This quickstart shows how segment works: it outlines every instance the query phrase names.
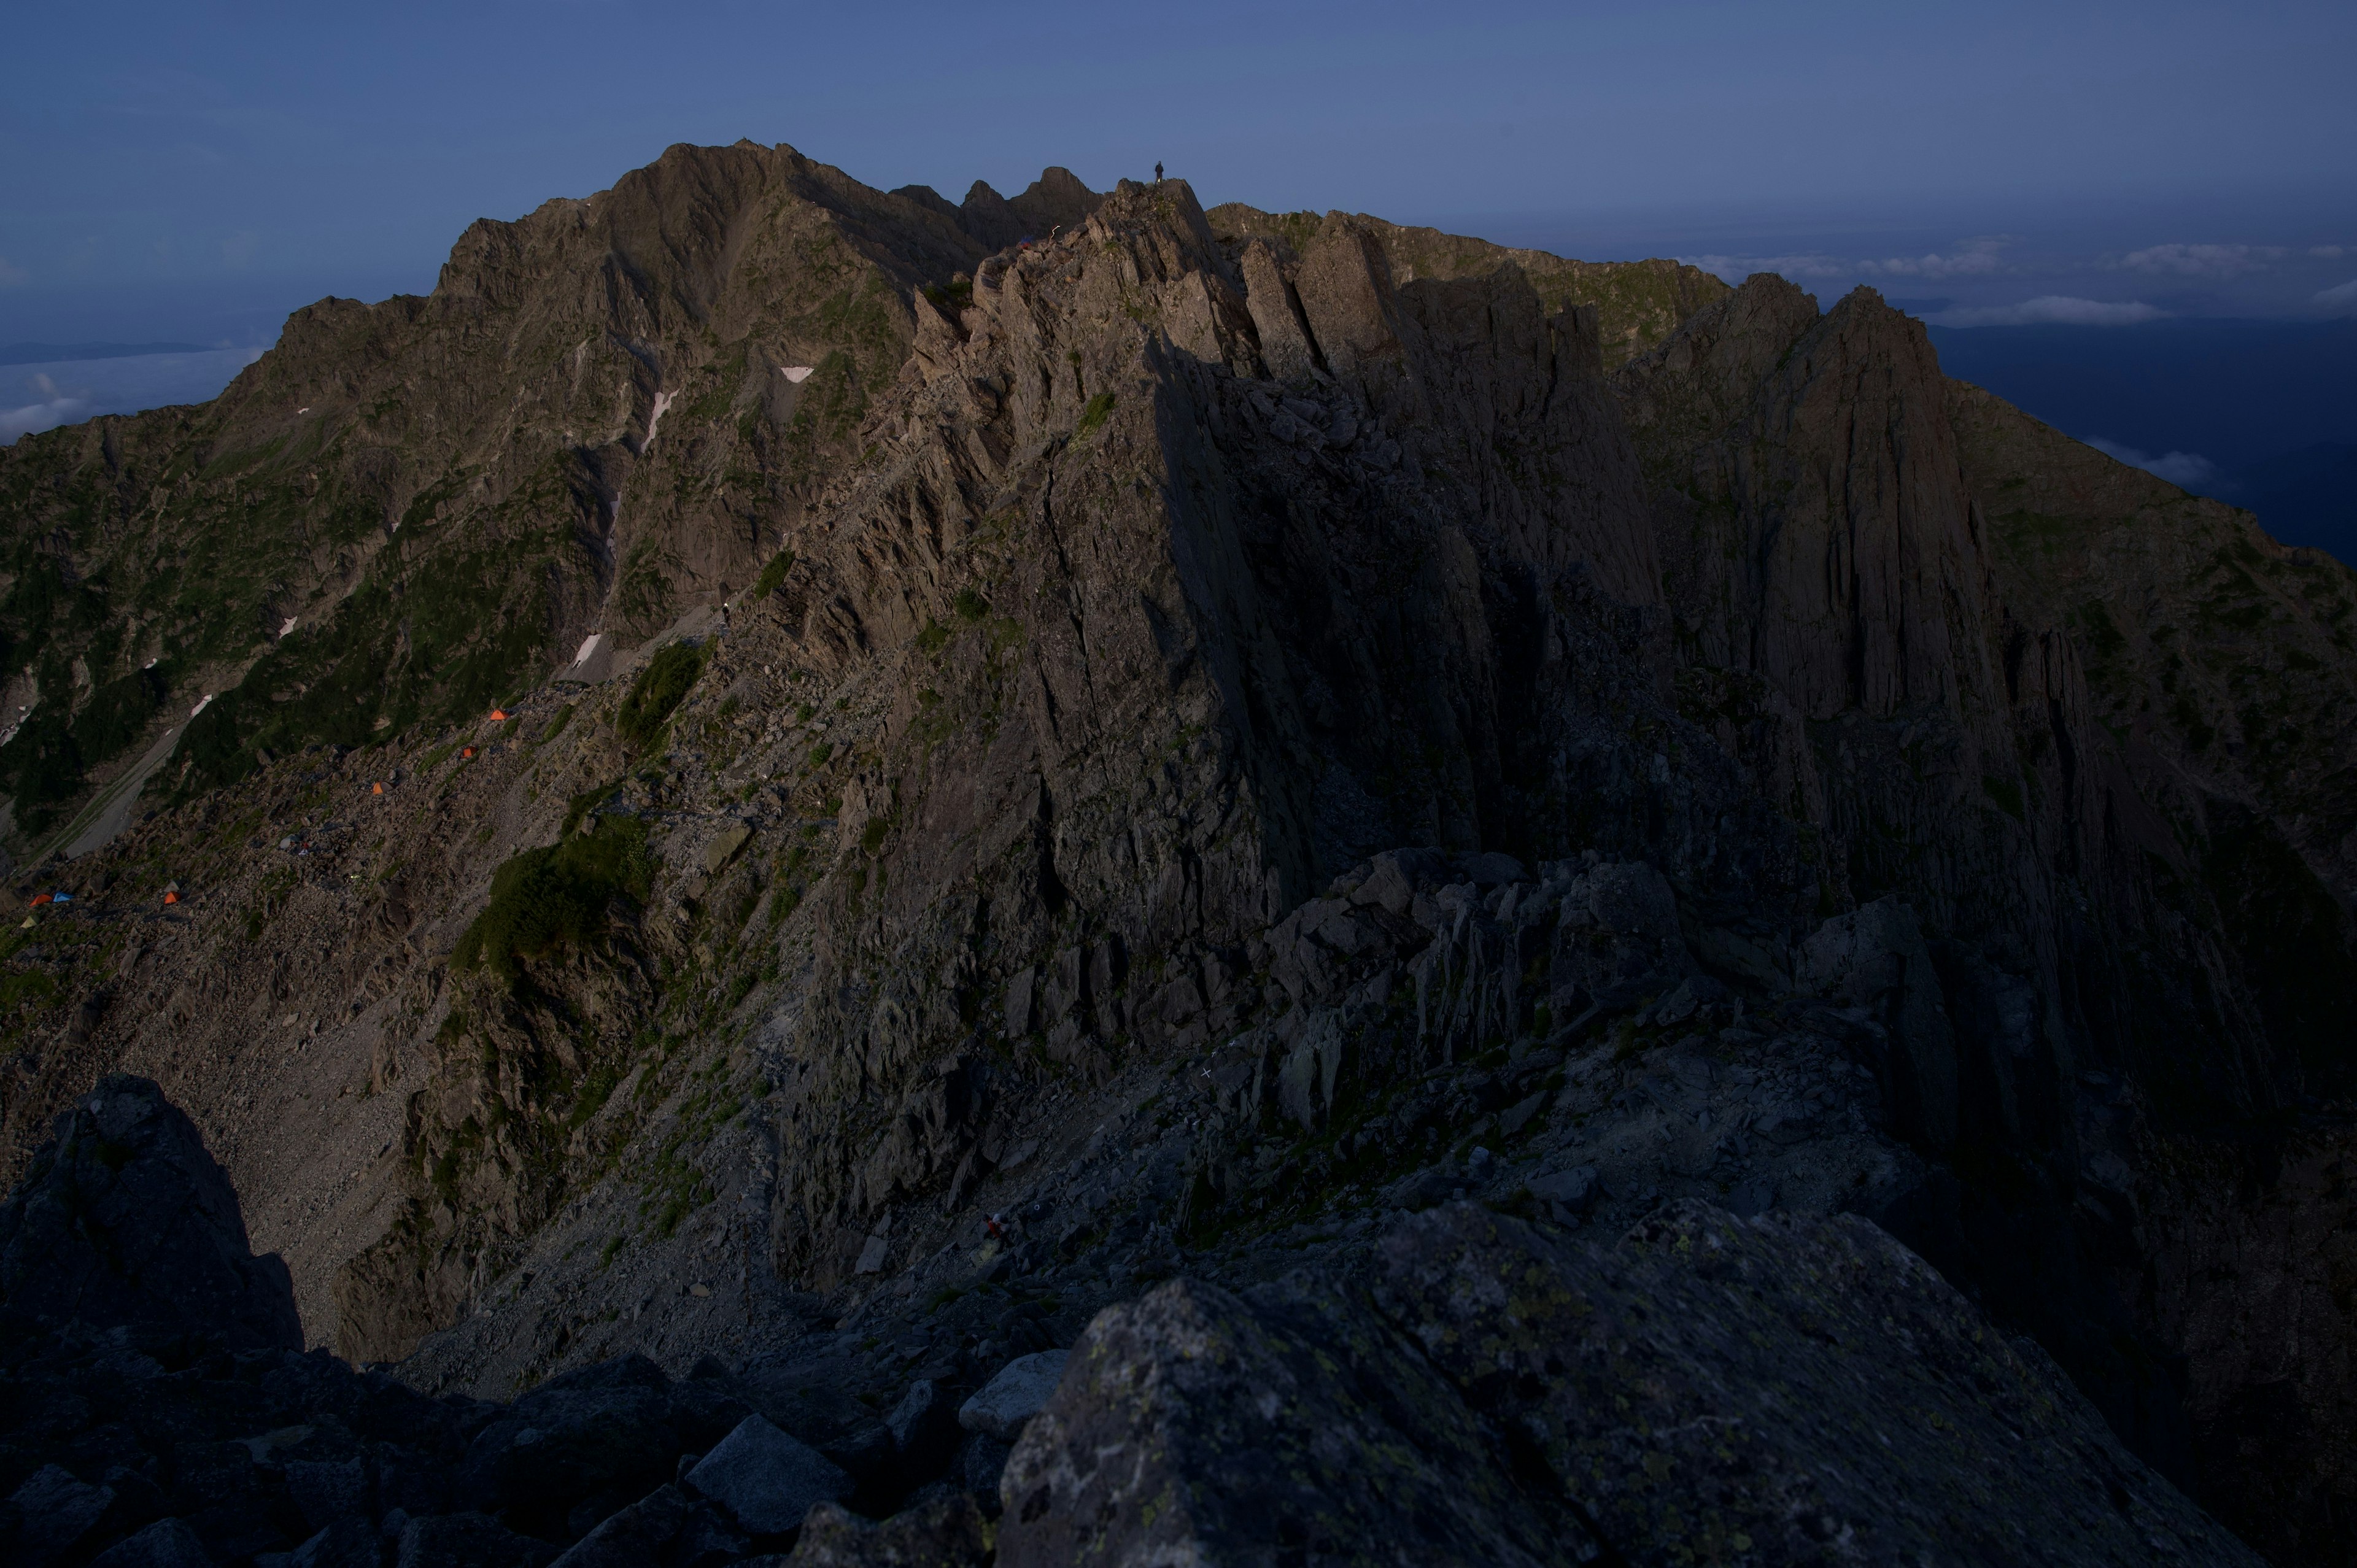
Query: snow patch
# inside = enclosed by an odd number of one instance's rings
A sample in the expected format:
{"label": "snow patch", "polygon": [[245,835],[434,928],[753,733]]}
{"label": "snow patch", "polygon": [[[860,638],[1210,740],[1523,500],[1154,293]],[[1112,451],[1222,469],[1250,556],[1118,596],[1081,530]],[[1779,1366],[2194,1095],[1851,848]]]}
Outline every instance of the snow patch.
{"label": "snow patch", "polygon": [[780,371],[791,383],[799,384],[814,373],[814,368],[807,366],[780,366]]}
{"label": "snow patch", "polygon": [[659,392],[655,395],[649,421],[647,435],[641,448],[642,452],[652,446],[661,418],[673,401],[673,393]]}
{"label": "snow patch", "polygon": [[203,695],[199,702],[190,711],[190,719],[201,714],[213,699],[213,695],[209,693]]}
{"label": "snow patch", "polygon": [[278,639],[283,639],[296,628],[299,618],[294,617],[288,617],[284,621],[277,634]]}
{"label": "snow patch", "polygon": [[574,661],[575,666],[586,664],[597,651],[606,639],[606,634],[599,633],[587,636],[580,646]]}

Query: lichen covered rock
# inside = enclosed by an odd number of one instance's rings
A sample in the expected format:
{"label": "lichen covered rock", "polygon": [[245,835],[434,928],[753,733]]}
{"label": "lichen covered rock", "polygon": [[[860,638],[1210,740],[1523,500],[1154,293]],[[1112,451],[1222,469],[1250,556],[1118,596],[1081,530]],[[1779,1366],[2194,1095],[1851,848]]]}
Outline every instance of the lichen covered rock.
{"label": "lichen covered rock", "polygon": [[1005,1563],[1281,1562],[1296,1551],[1333,1562],[1926,1562],[2256,1563],[2255,1556],[2123,1446],[2042,1351],[1999,1333],[1924,1262],[1862,1219],[1744,1219],[1691,1201],[1668,1207],[1609,1247],[1459,1203],[1396,1222],[1358,1268],[1309,1272],[1242,1296],[1182,1280],[1100,1316],[1075,1350],[1066,1381],[1018,1444],[1003,1478]]}

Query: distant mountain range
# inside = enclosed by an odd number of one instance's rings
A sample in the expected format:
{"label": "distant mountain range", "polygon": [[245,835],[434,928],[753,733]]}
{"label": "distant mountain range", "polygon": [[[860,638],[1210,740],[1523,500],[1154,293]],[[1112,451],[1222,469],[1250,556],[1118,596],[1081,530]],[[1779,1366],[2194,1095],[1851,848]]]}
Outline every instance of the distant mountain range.
{"label": "distant mountain range", "polygon": [[119,343],[110,342],[51,343],[27,341],[0,347],[0,365],[6,365],[125,358],[162,354],[207,352],[207,346],[178,342]]}

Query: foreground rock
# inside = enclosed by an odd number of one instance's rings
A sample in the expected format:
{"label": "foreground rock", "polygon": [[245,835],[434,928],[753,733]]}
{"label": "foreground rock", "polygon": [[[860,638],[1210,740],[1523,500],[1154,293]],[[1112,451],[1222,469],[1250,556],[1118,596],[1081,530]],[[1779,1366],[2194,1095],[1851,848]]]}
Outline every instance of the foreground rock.
{"label": "foreground rock", "polygon": [[1699,1204],[1674,1204],[1608,1249],[1458,1204],[1400,1222],[1360,1279],[1313,1271],[1243,1295],[1181,1280],[1100,1316],[1073,1353],[1071,1374],[1016,1448],[1005,1476],[1002,1563],[1280,1561],[1288,1551],[1324,1560],[1433,1563],[1750,1562],[2256,1563],[2255,1556],[2127,1451],[2040,1350],[1998,1334],[1926,1264],[1864,1220],[1740,1219]]}
{"label": "foreground rock", "polygon": [[285,1264],[276,1255],[253,1256],[233,1188],[189,1120],[147,1079],[113,1074],[59,1119],[52,1142],[33,1160],[24,1181],[0,1208],[0,1299],[10,1311],[53,1323],[70,1319],[93,1327],[188,1328],[221,1337],[234,1348],[301,1348],[302,1337]]}
{"label": "foreground rock", "polygon": [[[751,1560],[834,1568],[1296,1561],[1429,1563],[1943,1562],[2250,1563],[2255,1557],[2120,1444],[2041,1351],[1999,1335],[1926,1264],[1862,1219],[1739,1218],[1691,1200],[1669,1204],[1609,1247],[1472,1202],[1451,1202],[1302,1253],[1307,1267],[1241,1292],[1185,1276],[1099,1313],[1075,1347],[1014,1358],[957,1407],[964,1443],[950,1438],[952,1396],[922,1379],[878,1422],[829,1387],[702,1366],[681,1382],[638,1356],[575,1369],[505,1405],[423,1395],[385,1375],[261,1339],[295,1321],[292,1299],[243,1249],[242,1219],[193,1131],[146,1079],[113,1078],[74,1109],[7,1207],[15,1270],[0,1326],[0,1554],[10,1563],[328,1568],[703,1568]],[[167,1288],[119,1261],[188,1257],[188,1301]],[[47,1309],[88,1302],[97,1321]],[[1550,1214],[1573,1201],[1523,1194]]]}

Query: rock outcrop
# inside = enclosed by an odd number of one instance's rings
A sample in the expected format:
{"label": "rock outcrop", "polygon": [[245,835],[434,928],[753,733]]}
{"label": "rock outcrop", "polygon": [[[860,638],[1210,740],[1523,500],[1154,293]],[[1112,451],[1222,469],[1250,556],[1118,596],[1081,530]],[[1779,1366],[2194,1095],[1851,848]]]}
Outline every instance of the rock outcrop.
{"label": "rock outcrop", "polygon": [[1074,1348],[1071,1373],[1018,1444],[1006,1471],[998,1560],[1006,1564],[1312,1560],[1430,1563],[1922,1561],[2042,1563],[2258,1562],[2255,1555],[2127,1452],[2041,1351],[1997,1334],[1930,1267],[1863,1220],[1749,1219],[1690,1203],[1666,1207],[1610,1247],[1586,1246],[1465,1204],[1405,1220],[1373,1244],[1364,1276],[1309,1270],[1241,1296],[1181,1280],[1103,1314]]}

